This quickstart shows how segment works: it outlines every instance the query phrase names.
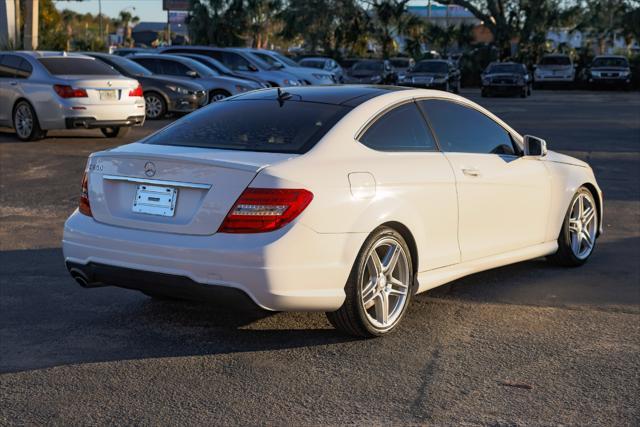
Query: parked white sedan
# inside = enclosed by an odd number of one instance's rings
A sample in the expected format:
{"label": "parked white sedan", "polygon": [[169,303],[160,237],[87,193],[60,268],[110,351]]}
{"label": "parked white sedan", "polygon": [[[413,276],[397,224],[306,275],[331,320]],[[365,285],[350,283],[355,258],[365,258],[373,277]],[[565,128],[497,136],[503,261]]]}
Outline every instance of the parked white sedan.
{"label": "parked white sedan", "polygon": [[138,142],[89,156],[79,209],[66,221],[63,242],[64,256],[70,273],[82,286],[113,285],[141,290],[149,295],[204,298],[213,295],[240,293],[267,310],[324,310],[333,325],[351,335],[382,336],[397,327],[413,295],[475,272],[542,256],[560,265],[577,266],[589,259],[602,227],[602,195],[591,168],[585,162],[547,150],[544,140],[529,136],[523,137],[490,112],[464,98],[439,91],[369,86],[336,86],[262,90],[240,95],[204,108]]}
{"label": "parked white sedan", "polygon": [[142,125],[145,117],[145,105],[142,88],[136,80],[124,77],[112,68],[102,62],[90,57],[78,55],[70,56],[57,52],[1,52],[0,57],[0,126],[13,127],[21,140],[34,140],[44,137],[47,131],[55,129],[100,128],[106,137],[122,137],[127,133],[131,126]]}

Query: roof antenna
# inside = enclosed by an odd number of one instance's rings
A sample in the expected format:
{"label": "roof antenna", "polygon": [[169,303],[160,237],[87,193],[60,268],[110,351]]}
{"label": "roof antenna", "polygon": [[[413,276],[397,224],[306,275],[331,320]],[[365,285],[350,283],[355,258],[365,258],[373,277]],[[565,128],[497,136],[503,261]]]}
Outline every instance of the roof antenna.
{"label": "roof antenna", "polygon": [[281,108],[284,104],[284,101],[290,99],[292,95],[289,93],[283,90],[279,87],[277,87],[277,93],[278,101]]}

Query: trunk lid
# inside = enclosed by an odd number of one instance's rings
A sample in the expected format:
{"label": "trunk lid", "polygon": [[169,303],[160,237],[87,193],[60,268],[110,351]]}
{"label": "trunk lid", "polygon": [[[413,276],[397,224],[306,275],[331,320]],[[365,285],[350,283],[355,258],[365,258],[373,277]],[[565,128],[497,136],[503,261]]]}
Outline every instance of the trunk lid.
{"label": "trunk lid", "polygon": [[112,225],[143,230],[195,235],[209,235],[214,234],[237,199],[262,168],[296,156],[291,154],[265,153],[133,143],[113,150],[96,153],[90,157],[88,168],[89,178],[89,196],[94,219],[99,222]]}
{"label": "trunk lid", "polygon": [[108,105],[129,104],[141,99],[140,97],[129,97],[129,92],[137,87],[139,83],[136,80],[117,76],[101,76],[89,75],[85,76],[71,75],[58,75],[59,83],[86,90],[87,94],[87,98],[73,98],[74,103],[82,105]]}

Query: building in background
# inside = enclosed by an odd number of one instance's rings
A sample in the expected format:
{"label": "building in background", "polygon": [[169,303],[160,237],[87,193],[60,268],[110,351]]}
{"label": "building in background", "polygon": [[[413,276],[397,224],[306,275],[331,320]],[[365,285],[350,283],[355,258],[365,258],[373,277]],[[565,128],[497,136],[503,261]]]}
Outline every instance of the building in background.
{"label": "building in background", "polygon": [[[152,46],[160,40],[166,39],[167,23],[165,22],[139,22],[132,30],[132,36],[135,46],[146,47]],[[186,43],[188,39],[188,30],[186,24],[172,23],[170,28],[171,30],[171,44],[176,45],[181,45]]]}

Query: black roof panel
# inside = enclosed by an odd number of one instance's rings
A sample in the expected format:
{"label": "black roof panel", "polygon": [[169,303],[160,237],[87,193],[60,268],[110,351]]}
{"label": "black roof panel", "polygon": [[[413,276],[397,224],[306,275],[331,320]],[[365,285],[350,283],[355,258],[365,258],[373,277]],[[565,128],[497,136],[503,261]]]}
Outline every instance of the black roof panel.
{"label": "black roof panel", "polygon": [[[368,100],[387,93],[397,91],[410,89],[405,87],[389,86],[359,85],[337,85],[335,86],[316,86],[292,87],[282,88],[281,90],[291,95],[291,99],[298,101],[323,103],[355,107]],[[277,99],[277,88],[271,88],[247,93],[236,97],[236,99]]]}

